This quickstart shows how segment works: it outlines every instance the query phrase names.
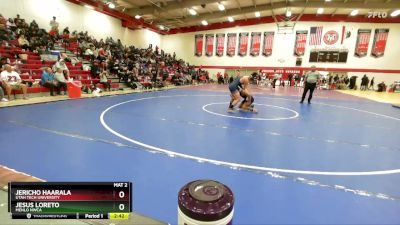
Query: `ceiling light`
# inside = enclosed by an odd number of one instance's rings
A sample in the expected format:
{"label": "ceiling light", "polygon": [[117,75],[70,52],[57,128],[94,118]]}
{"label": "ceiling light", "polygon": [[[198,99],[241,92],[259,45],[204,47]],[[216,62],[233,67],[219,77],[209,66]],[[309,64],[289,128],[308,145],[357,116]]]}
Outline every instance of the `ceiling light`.
{"label": "ceiling light", "polygon": [[92,9],[93,11],[94,7],[89,5],[85,5],[83,6],[89,9]]}
{"label": "ceiling light", "polygon": [[135,15],[135,19],[140,19],[142,17],[139,15]]}
{"label": "ceiling light", "polygon": [[390,17],[395,17],[399,15],[400,15],[400,10],[397,10],[393,11],[390,15],[392,16]]}
{"label": "ceiling light", "polygon": [[255,11],[255,16],[258,17],[260,17],[260,12],[258,10],[256,13]]}
{"label": "ceiling light", "polygon": [[201,21],[202,25],[207,26],[208,24],[209,23],[205,20],[203,20]]}
{"label": "ceiling light", "polygon": [[325,11],[324,10],[323,8],[319,8],[317,11],[317,14],[321,14]]}
{"label": "ceiling light", "polygon": [[164,30],[166,28],[162,25],[159,25],[160,30]]}
{"label": "ceiling light", "polygon": [[289,8],[286,12],[286,17],[290,17],[292,14],[291,10]]}
{"label": "ceiling light", "polygon": [[109,8],[114,9],[115,8],[115,4],[111,2],[108,4],[108,6]]}
{"label": "ceiling light", "polygon": [[229,23],[230,22],[234,22],[234,18],[230,16],[228,18]]}
{"label": "ceiling light", "polygon": [[197,13],[194,9],[190,8],[192,9],[189,9],[189,13],[192,15],[196,15]]}
{"label": "ceiling light", "polygon": [[355,9],[351,11],[353,12],[350,13],[351,16],[354,16],[358,14],[359,10]]}
{"label": "ceiling light", "polygon": [[218,2],[218,7],[220,11],[224,11],[225,10],[225,6],[223,4],[219,3]]}
{"label": "ceiling light", "polygon": [[324,0],[327,2],[331,2],[331,0]]}

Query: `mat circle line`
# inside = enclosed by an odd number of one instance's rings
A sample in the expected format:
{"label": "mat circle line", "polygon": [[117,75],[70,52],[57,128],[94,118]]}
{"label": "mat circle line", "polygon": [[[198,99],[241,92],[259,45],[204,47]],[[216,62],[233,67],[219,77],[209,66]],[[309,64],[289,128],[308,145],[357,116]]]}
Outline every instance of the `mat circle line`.
{"label": "mat circle line", "polygon": [[322,175],[323,176],[363,176],[380,175],[395,174],[400,173],[400,169],[387,170],[367,171],[313,171],[301,170],[287,169],[258,166],[223,161],[221,160],[216,160],[180,153],[143,143],[125,136],[112,129],[105,121],[104,118],[107,113],[114,108],[127,103],[140,101],[159,98],[186,97],[201,97],[222,96],[227,97],[224,95],[170,95],[168,96],[162,96],[148,97],[130,100],[118,103],[111,106],[104,110],[101,114],[99,119],[103,127],[111,133],[120,138],[132,143],[157,152],[166,154],[172,157],[177,157],[194,160],[200,162],[210,163],[210,164],[226,166],[231,168],[235,168],[266,172],[276,172],[290,174]]}
{"label": "mat circle line", "polygon": [[215,115],[225,117],[235,118],[239,119],[250,120],[269,121],[275,121],[292,119],[296,118],[299,116],[298,112],[295,111],[288,108],[277,106],[273,105],[263,104],[254,103],[254,105],[259,105],[276,108],[283,109],[291,112],[295,114],[294,115],[290,117],[286,117],[270,118],[260,118],[258,117],[254,118],[248,117],[244,117],[229,115],[222,114],[211,111],[207,109],[208,106],[215,105],[220,105],[222,104],[227,105],[230,103],[228,102],[220,102],[216,103],[210,103],[203,106],[202,109],[206,112]]}

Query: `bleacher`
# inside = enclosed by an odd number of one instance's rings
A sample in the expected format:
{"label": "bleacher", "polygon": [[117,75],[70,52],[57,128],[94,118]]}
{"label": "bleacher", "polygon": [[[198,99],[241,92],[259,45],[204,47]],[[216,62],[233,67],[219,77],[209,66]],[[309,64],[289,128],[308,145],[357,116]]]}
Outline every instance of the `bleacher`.
{"label": "bleacher", "polygon": [[[1,43],[0,50],[0,57],[10,59],[11,65],[16,67],[16,69],[24,83],[28,84],[27,93],[47,93],[51,91],[49,89],[40,85],[40,80],[45,67],[52,67],[57,62],[53,61],[44,61],[45,57],[31,51],[26,51],[19,47],[18,40],[11,40],[7,44]],[[62,35],[56,40],[53,50],[65,53],[70,57],[75,57],[81,62],[73,64],[69,62],[65,62],[69,70],[69,77],[74,79],[74,81],[80,81],[83,85],[92,86],[94,83],[98,88],[105,89],[104,85],[99,83],[99,79],[98,75],[94,76],[86,69],[86,65],[92,63],[90,57],[82,55],[83,50],[80,48],[80,44],[76,37],[76,35],[72,40],[69,35]],[[126,81],[117,77],[117,74],[113,74],[114,77],[109,77],[109,81],[112,89],[118,89],[129,86]],[[167,83],[175,84],[172,78],[175,75],[182,77],[177,74],[178,62],[174,62],[168,69],[168,76],[166,80]],[[154,84],[150,79],[143,74],[137,77],[142,88],[152,88]],[[13,91],[13,94],[22,94],[22,91]],[[157,79],[161,80],[161,74]]]}
{"label": "bleacher", "polygon": [[[0,47],[0,55],[3,57],[10,58],[12,62],[13,62],[16,55],[25,54],[27,55],[27,60],[21,60],[22,64],[17,65],[20,69],[20,76],[23,81],[35,83],[35,81],[39,81],[43,72],[44,67],[51,67],[56,63],[53,61],[42,61],[39,54],[21,49],[22,48],[16,47],[10,48]],[[70,72],[70,78],[79,81],[83,84],[90,84],[99,82],[99,79],[94,78],[89,71],[84,71],[82,68],[82,64],[81,62],[74,65],[69,62],[65,62]],[[49,89],[45,87],[38,85],[27,88],[28,93],[34,93],[49,92]],[[119,84],[113,82],[111,87],[116,89],[119,88]],[[104,88],[103,84],[96,84],[96,86],[100,88]],[[15,91],[14,94],[22,94],[22,91]],[[12,44],[14,45],[17,43],[13,40]],[[13,63],[12,66],[16,66]]]}

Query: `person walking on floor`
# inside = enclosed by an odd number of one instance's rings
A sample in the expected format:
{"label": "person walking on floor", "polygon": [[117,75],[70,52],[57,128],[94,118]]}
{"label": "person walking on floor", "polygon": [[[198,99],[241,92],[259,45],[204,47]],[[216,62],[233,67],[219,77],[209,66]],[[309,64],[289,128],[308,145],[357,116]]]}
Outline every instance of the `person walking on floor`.
{"label": "person walking on floor", "polygon": [[302,97],[300,103],[303,103],[307,93],[310,89],[310,93],[308,99],[308,104],[310,104],[314,90],[316,87],[316,85],[320,78],[320,73],[317,71],[315,65],[311,66],[311,71],[307,72],[304,77],[304,89]]}
{"label": "person walking on floor", "polygon": [[373,77],[370,82],[369,88],[367,89],[371,89],[374,90],[374,77]]}

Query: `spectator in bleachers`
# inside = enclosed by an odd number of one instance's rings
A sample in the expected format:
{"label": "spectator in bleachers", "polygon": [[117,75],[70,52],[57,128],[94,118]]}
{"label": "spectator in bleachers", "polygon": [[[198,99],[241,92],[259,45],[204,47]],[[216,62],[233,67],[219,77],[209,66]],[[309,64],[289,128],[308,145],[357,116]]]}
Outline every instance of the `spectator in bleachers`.
{"label": "spectator in bleachers", "polygon": [[58,30],[59,24],[56,20],[56,18],[54,15],[52,20],[51,20],[49,24],[50,24],[51,30],[56,31],[57,31],[58,34]]}
{"label": "spectator in bleachers", "polygon": [[67,89],[67,81],[66,81],[64,73],[61,67],[59,67],[56,70],[55,74],[54,72],[54,78],[57,83],[58,89],[58,94],[60,94],[61,90],[62,87],[64,91],[64,95],[66,95]]}
{"label": "spectator in bleachers", "polygon": [[17,13],[16,18],[14,18],[14,23],[15,23],[17,27],[19,27],[22,21],[22,18],[21,20],[19,13],[18,15]]}
{"label": "spectator in bleachers", "polygon": [[107,90],[108,88],[108,91],[111,91],[111,81],[110,83],[107,76],[107,72],[105,71],[103,71],[100,75],[100,79],[99,83],[103,85],[104,86],[104,90]]}
{"label": "spectator in bleachers", "polygon": [[[162,50],[153,51],[152,46],[142,49],[131,46],[124,46],[120,40],[114,41],[111,37],[98,41],[86,32],[75,32],[74,37],[80,44],[76,52],[85,52],[90,45],[91,49],[87,51],[92,55],[90,64],[99,65],[105,62],[108,66],[108,70],[113,74],[119,74],[122,81],[129,83],[130,78],[134,76],[136,80],[149,81],[151,86],[160,86],[156,83],[162,81],[165,83],[170,74],[176,74],[175,80],[182,80],[186,83],[191,79],[186,79],[188,75],[194,73],[194,67],[187,64],[182,60],[176,58],[176,54],[171,55],[166,53]],[[50,23],[53,30],[57,30],[52,38],[46,30],[38,28],[32,20],[31,27],[22,19],[18,15],[16,19],[18,30],[15,35],[23,34],[29,43],[31,49],[35,52],[42,54],[50,51],[48,49],[54,49],[54,42],[61,40],[58,34],[58,23],[55,17]],[[16,38],[8,38],[13,34],[0,34],[7,37],[7,42]],[[202,77],[207,77],[205,71],[198,75]],[[138,71],[136,75],[131,75],[134,71]],[[99,72],[104,71],[104,68],[100,68]],[[147,67],[152,64],[151,70]],[[196,81],[201,77],[196,76]],[[69,43],[72,40],[70,36]]]}
{"label": "spectator in bleachers", "polygon": [[52,69],[49,67],[48,67],[43,71],[41,79],[41,85],[50,89],[50,94],[51,96],[55,96],[54,92],[54,88],[56,88],[58,93],[60,92],[59,87],[55,79]]}
{"label": "spectator in bleachers", "polygon": [[11,18],[9,18],[7,22],[7,28],[11,30],[11,31],[15,31],[16,29],[16,25],[13,19]]}
{"label": "spectator in bleachers", "polygon": [[103,48],[99,48],[98,52],[98,56],[97,58],[101,61],[103,61],[107,59],[107,53]]}
{"label": "spectator in bleachers", "polygon": [[78,34],[76,30],[72,32],[69,38],[71,39],[69,40],[74,42],[77,41],[78,37]]}
{"label": "spectator in bleachers", "polygon": [[54,70],[52,71],[56,71],[60,68],[65,75],[66,73],[66,77],[69,77],[70,75],[69,70],[64,60],[65,59],[61,59],[55,63],[52,69]]}
{"label": "spectator in bleachers", "polygon": [[0,74],[0,79],[2,83],[3,88],[5,89],[9,99],[10,99],[11,91],[14,90],[22,90],[23,94],[23,99],[28,99],[27,96],[27,85],[23,84],[21,79],[18,73],[14,71],[10,64],[6,64],[5,66],[5,70]]}
{"label": "spectator in bleachers", "polygon": [[15,59],[15,61],[11,64],[15,65],[13,66],[13,70],[19,74],[21,73],[21,65],[23,64],[21,60],[17,59]]}
{"label": "spectator in bleachers", "polygon": [[64,38],[69,38],[70,33],[69,28],[70,27],[65,27],[67,28],[64,28],[63,32]]}
{"label": "spectator in bleachers", "polygon": [[29,27],[30,26],[26,23],[25,19],[21,19],[20,26],[19,26],[22,30],[22,31],[26,33]]}
{"label": "spectator in bleachers", "polygon": [[0,30],[5,30],[7,27],[7,21],[5,17],[4,18],[2,14],[0,14]]}
{"label": "spectator in bleachers", "polygon": [[84,54],[84,55],[89,57],[91,61],[92,60],[93,61],[95,57],[94,56],[95,47],[92,45],[88,48],[87,48]]}
{"label": "spectator in bleachers", "polygon": [[33,20],[30,24],[30,28],[33,29],[38,29],[39,27],[35,20]]}
{"label": "spectator in bleachers", "polygon": [[20,35],[19,39],[18,37],[18,42],[19,46],[23,49],[28,50],[30,49],[29,41],[26,39],[24,35]]}
{"label": "spectator in bleachers", "polygon": [[135,65],[130,72],[128,74],[128,78],[127,83],[128,87],[132,87],[130,88],[135,89],[139,87],[140,85],[139,86],[138,73],[139,73],[137,68],[136,67]]}

